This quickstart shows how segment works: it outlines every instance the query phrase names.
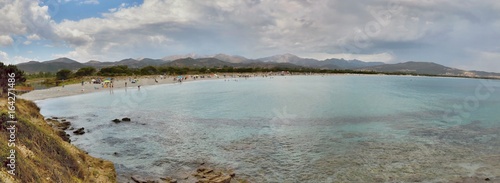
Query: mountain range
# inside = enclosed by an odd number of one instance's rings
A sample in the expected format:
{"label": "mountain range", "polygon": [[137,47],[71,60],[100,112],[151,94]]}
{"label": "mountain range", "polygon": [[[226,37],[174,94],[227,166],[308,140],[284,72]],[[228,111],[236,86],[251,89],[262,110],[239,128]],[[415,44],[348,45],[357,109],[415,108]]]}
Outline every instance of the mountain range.
{"label": "mountain range", "polygon": [[117,61],[99,61],[93,60],[83,63],[67,58],[60,58],[42,62],[34,61],[18,64],[18,68],[28,73],[45,72],[56,72],[61,69],[65,69],[76,70],[80,68],[89,66],[99,68],[121,65],[125,65],[131,68],[139,68],[147,66],[161,66],[184,67],[223,67],[225,66],[239,68],[243,67],[278,68],[307,68],[326,69],[367,71],[386,72],[395,72],[437,75],[480,77],[500,77],[500,73],[496,73],[477,71],[467,71],[448,67],[430,62],[421,62],[411,61],[402,63],[390,64],[386,64],[382,62],[366,62],[359,60],[347,60],[334,58],[323,60],[319,60],[308,58],[302,58],[292,54],[288,54],[277,55],[256,59],[250,59],[240,56],[236,56],[223,54],[211,55],[199,55],[193,54],[168,56],[160,59],[143,58],[139,59],[134,59],[130,58]]}

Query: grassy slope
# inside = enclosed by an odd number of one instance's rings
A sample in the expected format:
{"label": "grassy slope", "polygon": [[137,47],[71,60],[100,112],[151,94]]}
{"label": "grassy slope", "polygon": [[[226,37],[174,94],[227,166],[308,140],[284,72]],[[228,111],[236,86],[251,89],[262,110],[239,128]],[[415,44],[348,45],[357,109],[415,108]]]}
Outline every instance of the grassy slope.
{"label": "grassy slope", "polygon": [[114,166],[111,162],[91,157],[81,150],[66,142],[64,142],[44,120],[43,116],[39,112],[39,108],[32,102],[19,99],[16,102],[16,113],[18,118],[16,138],[16,176],[12,177],[6,173],[6,158],[9,154],[10,148],[7,146],[9,133],[6,131],[7,125],[3,122],[7,120],[7,115],[6,98],[0,98],[0,133],[0,157],[2,157],[3,165],[0,169],[0,182],[51,182],[72,182],[76,183],[81,182],[116,182],[116,175]]}

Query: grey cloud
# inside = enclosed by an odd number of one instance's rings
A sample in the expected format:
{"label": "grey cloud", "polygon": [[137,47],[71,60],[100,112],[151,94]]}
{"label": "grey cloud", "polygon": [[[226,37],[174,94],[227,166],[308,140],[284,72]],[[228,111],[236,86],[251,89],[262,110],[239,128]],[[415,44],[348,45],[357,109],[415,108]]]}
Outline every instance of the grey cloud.
{"label": "grey cloud", "polygon": [[[471,53],[464,53],[465,48],[483,50],[489,47],[499,47],[497,41],[500,37],[500,3],[493,0],[478,1],[466,0],[458,2],[453,0],[367,0],[353,1],[331,0],[287,0],[265,1],[256,0],[234,1],[189,1],[175,0],[169,1],[145,0],[144,4],[136,7],[123,8],[115,12],[106,14],[101,18],[86,19],[78,21],[69,21],[56,24],[40,16],[36,19],[25,20],[14,17],[10,21],[15,28],[0,27],[0,32],[33,32],[45,38],[67,42],[76,50],[71,53],[83,57],[130,57],[131,51],[140,50],[149,53],[157,52],[157,57],[162,57],[168,54],[180,54],[194,52],[201,54],[214,53],[242,54],[249,57],[257,57],[285,52],[316,53],[332,53],[372,54],[389,53],[401,61],[419,59],[427,59],[451,66],[456,63],[463,65],[475,55]],[[480,62],[470,62],[471,67]],[[147,57],[152,55],[141,55]]]}

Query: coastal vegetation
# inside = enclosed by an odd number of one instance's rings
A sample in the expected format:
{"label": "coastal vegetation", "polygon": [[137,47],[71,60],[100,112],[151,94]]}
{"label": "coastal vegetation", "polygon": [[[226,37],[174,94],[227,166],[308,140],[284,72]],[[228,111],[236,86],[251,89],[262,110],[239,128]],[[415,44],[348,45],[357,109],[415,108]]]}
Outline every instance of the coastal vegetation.
{"label": "coastal vegetation", "polygon": [[24,72],[20,70],[14,65],[4,65],[4,63],[0,62],[0,86],[2,89],[1,93],[0,91],[0,96],[4,96],[2,95],[7,92],[8,84],[8,78],[9,78],[8,74],[12,74],[12,72],[15,76],[12,78],[16,81],[15,82],[16,85],[24,83],[26,80],[25,75],[24,77]]}

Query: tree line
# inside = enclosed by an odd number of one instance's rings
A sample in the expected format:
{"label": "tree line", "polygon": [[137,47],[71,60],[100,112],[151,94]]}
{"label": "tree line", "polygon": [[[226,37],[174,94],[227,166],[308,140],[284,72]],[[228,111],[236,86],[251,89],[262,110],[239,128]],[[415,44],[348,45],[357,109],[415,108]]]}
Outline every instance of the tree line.
{"label": "tree line", "polygon": [[337,73],[341,74],[345,73],[358,74],[376,74],[399,75],[420,75],[415,73],[399,72],[392,72],[390,73],[384,72],[352,70],[334,69],[324,69],[301,67],[292,68],[280,67],[269,68],[257,67],[234,67],[230,66],[216,67],[184,67],[162,66],[147,66],[140,68],[130,68],[125,65],[120,65],[118,66],[105,67],[98,70],[93,67],[84,67],[74,71],[66,69],[62,69],[55,73],[41,73],[31,74],[27,76],[29,78],[54,77],[58,80],[65,80],[87,76],[128,76],[135,75],[139,76],[146,75],[174,75],[197,74],[228,73],[257,73],[276,72],[287,71],[293,73],[330,73],[332,74]]}

